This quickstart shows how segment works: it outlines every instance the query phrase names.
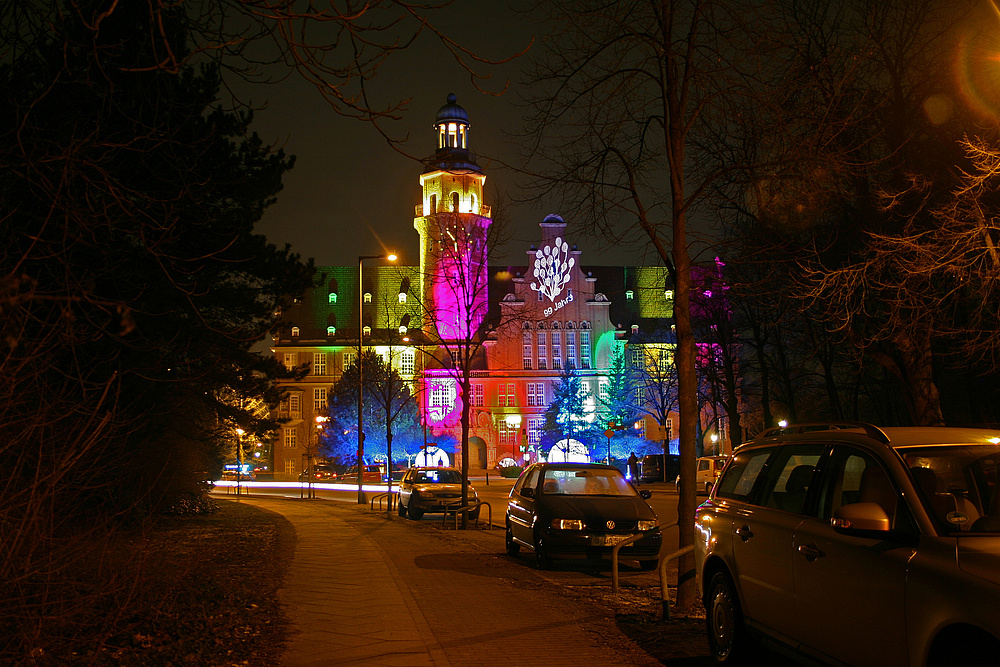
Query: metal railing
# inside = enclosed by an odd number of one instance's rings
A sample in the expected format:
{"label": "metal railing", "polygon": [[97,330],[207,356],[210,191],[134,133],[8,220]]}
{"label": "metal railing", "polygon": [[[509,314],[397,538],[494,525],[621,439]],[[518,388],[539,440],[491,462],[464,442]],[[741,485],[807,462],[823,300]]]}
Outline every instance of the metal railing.
{"label": "metal railing", "polygon": [[[694,544],[683,547],[670,554],[658,558],[658,571],[661,595],[661,602],[663,610],[663,620],[670,620],[671,615],[668,583],[667,585],[666,567],[668,563],[694,551]],[[641,539],[646,536],[640,533],[632,536],[616,545],[612,551],[612,591],[614,595],[618,595],[618,581],[619,577],[618,560],[619,549]],[[661,527],[661,531],[677,526],[677,522],[672,523]]]}
{"label": "metal railing", "polygon": [[370,504],[370,509],[374,509],[375,502],[379,501],[379,511],[383,511],[383,500],[385,500],[387,504],[385,511],[393,511],[395,504],[399,502],[397,492],[389,493],[391,492],[382,492],[372,497]]}
{"label": "metal railing", "polygon": [[[488,512],[487,530],[492,530],[492,509],[490,503],[483,501],[477,501],[468,505],[460,506],[456,503],[445,508],[442,524],[446,523],[449,514],[454,514],[454,526],[457,531],[458,525],[458,518],[459,514],[465,514],[478,508],[485,506]],[[478,527],[479,523],[479,514],[477,514],[475,520],[475,526]]]}

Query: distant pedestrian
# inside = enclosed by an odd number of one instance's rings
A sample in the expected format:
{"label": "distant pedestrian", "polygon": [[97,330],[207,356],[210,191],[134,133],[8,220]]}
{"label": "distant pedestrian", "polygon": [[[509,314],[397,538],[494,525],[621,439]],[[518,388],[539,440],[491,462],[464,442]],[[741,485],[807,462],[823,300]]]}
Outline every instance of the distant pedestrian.
{"label": "distant pedestrian", "polygon": [[633,484],[638,485],[639,483],[639,472],[638,459],[633,451],[628,459],[628,467]]}

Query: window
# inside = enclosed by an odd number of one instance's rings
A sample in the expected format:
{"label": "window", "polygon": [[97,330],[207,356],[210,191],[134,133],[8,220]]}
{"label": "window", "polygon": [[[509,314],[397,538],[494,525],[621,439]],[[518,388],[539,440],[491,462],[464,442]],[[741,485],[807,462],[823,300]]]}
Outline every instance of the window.
{"label": "window", "polygon": [[534,407],[545,406],[545,400],[544,383],[540,382],[535,383],[527,383],[527,405]]}
{"label": "window", "polygon": [[355,363],[357,356],[357,352],[343,352],[343,369],[345,370]]}
{"label": "window", "polygon": [[515,385],[512,383],[500,383],[498,391],[498,407],[513,407],[515,404]]}
{"label": "window", "polygon": [[891,482],[891,477],[886,473],[877,460],[867,453],[849,446],[835,446],[828,463],[824,466],[828,471],[824,478],[824,487],[820,490],[818,510],[821,519],[830,519],[842,505],[860,502],[872,502],[878,504],[888,516],[892,529],[898,528],[903,513],[897,514],[899,494]]}
{"label": "window", "polygon": [[570,330],[566,330],[566,364],[567,368],[573,369],[577,367],[576,360],[576,331]]}
{"label": "window", "polygon": [[646,422],[645,418],[635,421],[634,427],[635,435],[645,438],[646,434]]}
{"label": "window", "polygon": [[741,501],[746,501],[750,496],[758,477],[764,469],[766,462],[773,452],[773,448],[757,449],[739,454],[730,465],[717,486],[716,493],[718,497]]}
{"label": "window", "polygon": [[290,370],[294,369],[297,365],[297,353],[293,352],[289,353],[284,353],[284,364],[286,369]]}
{"label": "window", "polygon": [[761,498],[761,505],[798,514],[802,512],[814,470],[825,447],[816,443],[807,445],[789,445],[780,449],[773,463],[768,466],[770,471]]}
{"label": "window", "polygon": [[314,388],[313,392],[314,408],[314,412],[318,413],[327,408],[327,388]]}
{"label": "window", "polygon": [[292,327],[291,332],[292,337],[297,337],[300,335],[300,331],[299,327]]}
{"label": "window", "polygon": [[295,468],[295,461],[292,459],[286,459],[284,462],[284,470],[285,474],[294,474],[297,472]]}
{"label": "window", "polygon": [[581,368],[586,369],[591,369],[591,355],[590,332],[589,330],[580,330],[580,352]]}
{"label": "window", "polygon": [[473,383],[471,387],[472,396],[471,405],[475,407],[483,407],[484,403],[484,387],[482,383]]}
{"label": "window", "polygon": [[284,447],[288,448],[292,448],[297,447],[296,429],[293,427],[285,427],[284,430],[284,436],[283,441]]}
{"label": "window", "polygon": [[318,353],[314,353],[313,366],[313,375],[327,375],[327,353]]}
{"label": "window", "polygon": [[370,336],[371,334],[371,327],[369,326],[364,326],[363,329],[363,335],[366,336]]}
{"label": "window", "polygon": [[405,349],[401,355],[400,368],[400,375],[413,375],[415,370],[415,350],[411,349]]}
{"label": "window", "polygon": [[603,379],[599,381],[599,397],[602,402],[606,402],[609,397],[609,383],[607,379]]}
{"label": "window", "polygon": [[331,337],[336,335],[336,327],[332,325],[327,327],[327,337]]}
{"label": "window", "polygon": [[523,331],[522,340],[523,345],[522,352],[522,359],[523,369],[528,370],[532,369],[532,335],[530,330]]}
{"label": "window", "polygon": [[561,343],[562,335],[562,331],[552,331],[552,367],[555,371],[561,369],[562,365],[562,348]]}
{"label": "window", "polygon": [[452,212],[459,212],[459,194],[456,192],[452,192]]}
{"label": "window", "polygon": [[665,432],[664,436],[667,441],[671,440],[673,436],[672,437],[673,429],[673,418],[667,418],[665,424]]}
{"label": "window", "polygon": [[364,303],[371,303],[372,301],[372,297],[371,293],[367,292],[363,294],[363,299]]}
{"label": "window", "polygon": [[547,369],[547,332],[543,330],[537,331],[537,343],[536,347],[538,359],[538,369],[543,370]]}
{"label": "window", "polygon": [[407,301],[407,294],[403,292],[400,292],[398,296],[398,302],[401,304],[405,304]]}
{"label": "window", "polygon": [[628,300],[632,300],[634,296],[634,294],[633,290],[627,290],[625,293],[625,298]]}
{"label": "window", "polygon": [[329,304],[336,304],[337,302],[337,293],[333,292],[330,292],[328,296],[328,300]]}
{"label": "window", "polygon": [[301,398],[299,394],[291,394],[289,397],[289,411],[291,418],[301,418]]}
{"label": "window", "polygon": [[405,325],[399,325],[398,330],[399,334],[404,335],[407,333],[408,329],[409,328]]}
{"label": "window", "polygon": [[505,419],[501,419],[498,424],[499,436],[499,444],[504,447],[513,447],[516,443],[517,427],[508,423]]}
{"label": "window", "polygon": [[527,437],[529,445],[537,445],[539,441],[541,432],[544,422],[544,417],[532,417],[527,419]]}

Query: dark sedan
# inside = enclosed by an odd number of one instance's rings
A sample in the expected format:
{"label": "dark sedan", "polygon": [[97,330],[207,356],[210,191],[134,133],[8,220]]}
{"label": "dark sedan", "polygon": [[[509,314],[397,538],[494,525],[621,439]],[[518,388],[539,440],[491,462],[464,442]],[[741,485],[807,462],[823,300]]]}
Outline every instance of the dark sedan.
{"label": "dark sedan", "polygon": [[645,501],[652,494],[648,491],[639,492],[614,466],[580,463],[542,463],[532,465],[525,469],[511,490],[506,516],[506,547],[508,555],[516,555],[522,546],[533,548],[537,568],[543,569],[549,567],[552,556],[579,556],[593,558],[609,555],[617,544],[635,535],[644,535],[641,539],[620,549],[621,558],[637,560],[643,569],[653,569],[657,566],[662,537],[655,513]]}

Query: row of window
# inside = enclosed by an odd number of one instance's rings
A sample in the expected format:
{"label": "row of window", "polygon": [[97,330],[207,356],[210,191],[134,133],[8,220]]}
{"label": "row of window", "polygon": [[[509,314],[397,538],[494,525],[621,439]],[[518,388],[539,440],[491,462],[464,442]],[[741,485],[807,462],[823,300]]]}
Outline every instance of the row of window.
{"label": "row of window", "polygon": [[[398,371],[402,376],[412,376],[415,372],[415,365],[416,351],[410,347],[402,350],[399,356]],[[313,355],[311,373],[313,375],[324,376],[328,374],[327,353],[316,351]],[[290,370],[294,369],[299,363],[299,352],[285,352],[283,361],[286,368]],[[357,353],[353,351],[344,351],[342,361],[342,368],[347,368],[354,363],[357,357]]]}
{"label": "row of window", "polygon": [[[591,339],[589,330],[580,330],[579,359],[577,355],[577,331],[568,329],[564,332],[559,330],[548,331],[541,329],[533,336],[530,331],[524,331],[522,337],[522,366],[526,371],[535,368],[539,370],[548,370],[550,361],[552,370],[562,370],[564,362],[566,368],[574,369],[578,367],[585,369],[591,369]],[[563,353],[563,333],[565,333],[565,357]],[[551,342],[551,356],[549,352]]]}

